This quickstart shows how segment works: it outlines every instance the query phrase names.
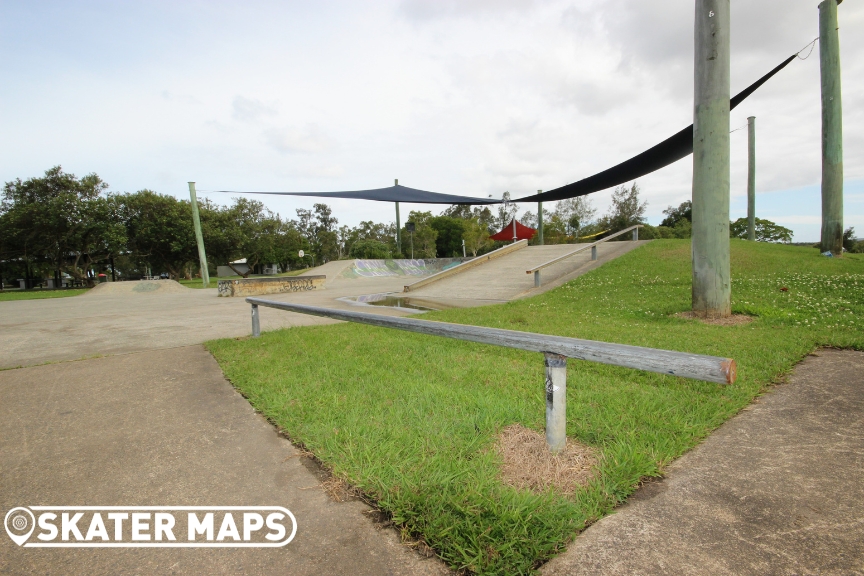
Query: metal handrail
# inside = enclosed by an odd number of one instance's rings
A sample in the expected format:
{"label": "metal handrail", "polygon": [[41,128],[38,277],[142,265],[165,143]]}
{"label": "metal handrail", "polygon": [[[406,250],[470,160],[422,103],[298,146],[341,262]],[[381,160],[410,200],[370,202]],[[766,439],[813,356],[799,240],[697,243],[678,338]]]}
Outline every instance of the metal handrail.
{"label": "metal handrail", "polygon": [[534,273],[534,282],[535,288],[541,286],[540,270],[554,264],[571,257],[581,252],[591,248],[592,252],[591,259],[593,261],[597,260],[597,245],[624,234],[632,230],[633,236],[633,241],[638,241],[638,229],[644,225],[635,225],[610,235],[600,240],[581,246],[577,249],[562,256],[553,259],[526,271],[526,274]]}
{"label": "metal handrail", "polygon": [[459,273],[482,264],[492,259],[499,258],[512,252],[526,247],[528,241],[523,239],[503,247],[466,261],[419,280],[409,285],[404,286],[403,292],[408,292],[445,278]]}
{"label": "metal handrail", "polygon": [[596,341],[492,328],[331,309],[249,297],[245,299],[252,307],[252,337],[260,337],[259,306],[353,322],[493,345],[544,353],[546,369],[547,441],[551,450],[557,453],[565,444],[566,384],[566,358],[573,358],[724,384],[732,384],[738,375],[734,359]]}

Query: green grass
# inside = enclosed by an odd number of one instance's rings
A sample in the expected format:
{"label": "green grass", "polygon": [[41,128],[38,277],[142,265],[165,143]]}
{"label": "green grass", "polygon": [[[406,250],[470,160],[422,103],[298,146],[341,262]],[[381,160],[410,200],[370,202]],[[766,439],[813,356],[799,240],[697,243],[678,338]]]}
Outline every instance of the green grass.
{"label": "green grass", "polygon": [[[179,280],[179,283],[187,287],[200,289],[204,288],[203,283],[200,278],[189,280],[183,279]],[[236,276],[220,277],[210,277],[210,288],[216,288],[216,283],[218,280],[241,279],[241,275],[234,275]],[[278,274],[277,277],[294,276],[302,274],[309,269],[302,269],[300,270],[294,270]]]}
{"label": "green grass", "polygon": [[68,297],[75,296],[85,293],[88,289],[62,289],[52,290],[48,289],[14,290],[5,291],[0,292],[0,301],[24,300]]}
{"label": "green grass", "polygon": [[607,514],[633,492],[643,478],[662,475],[664,466],[691,448],[793,368],[794,364],[819,345],[864,349],[864,259],[859,254],[829,260],[812,249],[732,240],[733,312],[758,316],[752,323],[730,327],[712,326],[671,316],[690,307],[690,241],[656,240],[557,289],[529,299],[496,306],[427,313],[423,318],[733,357],[739,364],[739,381],[727,386],[573,360],[568,363],[568,436],[595,447],[601,455],[598,478],[571,497],[552,492],[537,495],[504,486],[497,478],[499,464],[491,448],[498,430],[514,422],[541,431],[544,426],[543,359],[538,354],[352,324],[296,328],[264,333],[260,339],[226,339],[207,343],[227,376],[254,406],[309,449],[338,476],[359,487],[389,513],[404,532],[424,539],[452,567],[484,574],[525,574],[561,550],[581,528]]}

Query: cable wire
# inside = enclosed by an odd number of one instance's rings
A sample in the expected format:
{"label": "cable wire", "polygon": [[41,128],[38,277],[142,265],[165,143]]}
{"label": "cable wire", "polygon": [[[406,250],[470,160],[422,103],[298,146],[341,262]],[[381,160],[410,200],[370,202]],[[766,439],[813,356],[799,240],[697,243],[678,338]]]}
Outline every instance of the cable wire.
{"label": "cable wire", "polygon": [[[811,54],[815,46],[815,44],[819,39],[821,37],[817,37],[807,45],[806,45],[800,50],[795,55],[801,60],[806,60]],[[810,49],[805,57],[802,58],[800,55],[804,50],[808,48],[809,45]]]}

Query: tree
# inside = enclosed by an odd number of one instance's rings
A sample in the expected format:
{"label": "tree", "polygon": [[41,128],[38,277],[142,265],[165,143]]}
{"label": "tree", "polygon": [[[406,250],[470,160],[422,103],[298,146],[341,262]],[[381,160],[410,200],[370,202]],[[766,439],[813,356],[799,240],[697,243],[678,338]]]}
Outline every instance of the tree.
{"label": "tree", "polygon": [[299,251],[309,252],[311,247],[307,239],[302,236],[297,228],[295,221],[282,222],[275,242],[275,250],[276,260],[282,268],[284,270],[303,268],[307,265],[303,258],[300,258]]}
{"label": "tree", "polygon": [[332,216],[332,210],[328,205],[321,203],[317,203],[313,205],[314,213],[313,236],[313,247],[323,262],[338,259],[339,255],[338,240],[338,235],[336,232],[336,227],[338,220]]}
{"label": "tree", "polygon": [[843,238],[843,247],[847,252],[856,253],[860,253],[864,252],[864,240],[856,239],[854,229],[853,227],[849,227],[844,231]]}
{"label": "tree", "polygon": [[[764,219],[756,218],[755,223],[756,240],[765,242],[790,243],[794,233],[789,229]],[[747,218],[740,218],[735,221],[730,223],[730,237],[735,238],[747,239],[747,229],[748,223]]]}
{"label": "tree", "polygon": [[80,178],[63,172],[59,165],[46,171],[44,178],[32,178],[26,181],[19,179],[5,184],[0,204],[4,233],[3,250],[21,262],[29,278],[38,269],[55,271],[55,276],[64,271],[92,286],[94,278],[90,274],[91,270],[122,250],[126,240],[125,230],[117,214],[119,206],[116,200],[102,196],[108,186],[94,173]]}
{"label": "tree", "polygon": [[555,210],[555,214],[562,222],[565,226],[565,231],[567,235],[574,236],[578,236],[582,228],[590,224],[596,216],[597,211],[593,206],[591,201],[586,195],[573,198],[567,199],[558,202]]}
{"label": "tree", "polygon": [[692,201],[688,200],[680,204],[676,209],[669,205],[663,212],[666,216],[660,225],[670,228],[675,228],[683,219],[692,224]]}
{"label": "tree", "polygon": [[[202,234],[208,260],[208,268],[215,274],[216,270],[211,270],[210,265],[226,264],[243,256],[239,249],[241,243],[241,232],[234,212],[229,208],[215,204],[209,198],[199,199],[198,203],[202,229]],[[197,261],[197,253],[193,261]]]}
{"label": "tree", "polygon": [[280,254],[277,249],[277,242],[282,227],[282,223],[279,217],[264,206],[262,202],[245,198],[236,198],[234,204],[228,209],[228,213],[237,231],[238,242],[236,248],[237,257],[245,258],[248,270],[242,273],[229,264],[236,273],[246,277],[260,264],[278,262]]}
{"label": "tree", "polygon": [[498,205],[497,218],[494,228],[496,233],[509,223],[518,214],[519,208],[517,204],[511,202],[511,196],[509,191],[505,191],[502,196],[503,203]]}
{"label": "tree", "polygon": [[415,230],[413,238],[415,256],[422,258],[435,258],[437,254],[436,240],[438,233],[435,229],[430,226],[430,221],[433,217],[430,211],[423,212],[415,211],[411,211],[407,221],[415,223]]}
{"label": "tree", "polygon": [[463,236],[467,250],[471,252],[473,257],[476,257],[478,253],[483,251],[492,245],[493,242],[489,239],[490,234],[488,228],[477,219],[470,219],[465,222]]}
{"label": "tree", "polygon": [[477,206],[473,207],[466,205],[453,205],[442,212],[442,216],[448,216],[452,218],[458,218],[466,221],[474,219],[487,228],[490,233],[494,233],[498,231],[498,220],[493,214],[488,206]]}
{"label": "tree", "polygon": [[392,252],[387,244],[373,239],[362,239],[352,243],[350,254],[351,258],[370,259],[386,259],[392,257]]}
{"label": "tree", "polygon": [[629,189],[625,186],[619,186],[612,193],[612,205],[609,211],[600,221],[601,228],[616,232],[634,225],[645,223],[644,215],[647,208],[647,201],[640,203],[639,196],[640,189],[635,181]]}
{"label": "tree", "polygon": [[318,203],[313,205],[313,210],[297,209],[296,211],[298,218],[292,225],[300,235],[308,240],[311,252],[315,254],[321,262],[325,262],[337,259],[347,250],[341,242],[339,233],[337,229],[338,219],[332,216],[332,209],[326,204]]}
{"label": "tree", "polygon": [[133,262],[139,263],[139,268],[144,264],[160,272],[165,270],[175,279],[185,276],[188,265],[198,257],[192,219],[190,202],[181,200],[145,189],[135,193],[114,196],[120,205],[119,215],[126,231],[127,241],[127,257]]}
{"label": "tree", "polygon": [[352,237],[352,229],[346,225],[342,225],[337,231],[337,237],[338,257],[340,260],[349,255],[351,247],[356,240]]}
{"label": "tree", "polygon": [[450,257],[462,255],[462,241],[465,228],[465,220],[446,216],[437,216],[429,219],[429,225],[437,232],[436,243],[436,249],[438,257]]}

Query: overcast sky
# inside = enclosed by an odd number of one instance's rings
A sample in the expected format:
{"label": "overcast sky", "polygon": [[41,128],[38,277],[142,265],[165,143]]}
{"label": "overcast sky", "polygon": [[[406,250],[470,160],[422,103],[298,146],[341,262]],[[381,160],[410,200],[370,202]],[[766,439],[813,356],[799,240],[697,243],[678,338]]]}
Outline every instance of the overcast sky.
{"label": "overcast sky", "polygon": [[[528,0],[431,0],[280,2],[154,2],[0,1],[0,180],[32,177],[57,164],[79,176],[95,171],[117,192],[149,189],[188,198],[187,181],[194,180],[200,190],[329,191],[383,187],[394,183],[437,192],[498,197],[508,189],[516,198],[578,180],[637,154],[693,122],[693,0],[589,0],[536,2]],[[794,62],[731,113],[730,130],[745,125],[748,115],[757,117],[757,215],[793,228],[796,241],[819,240],[820,129],[818,44],[808,60]],[[739,91],[819,35],[816,0],[732,0],[732,92]],[[861,0],[848,0],[839,7],[844,114],[845,222],[864,237],[864,9]],[[662,209],[689,199],[693,159],[689,157],[638,181],[649,204],[649,222],[660,223]],[[746,129],[732,133],[732,219],[746,215]],[[341,224],[394,220],[392,204],[339,200],[328,201]],[[257,197],[285,217],[321,199]],[[590,196],[601,212],[607,207],[611,190]],[[230,197],[203,192],[219,203],[229,203]]]}

